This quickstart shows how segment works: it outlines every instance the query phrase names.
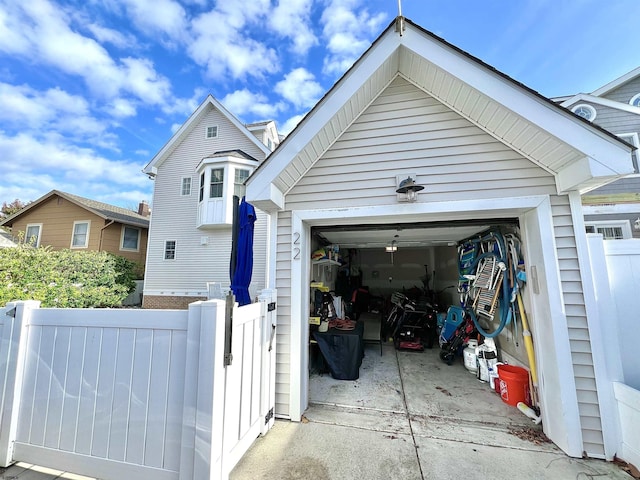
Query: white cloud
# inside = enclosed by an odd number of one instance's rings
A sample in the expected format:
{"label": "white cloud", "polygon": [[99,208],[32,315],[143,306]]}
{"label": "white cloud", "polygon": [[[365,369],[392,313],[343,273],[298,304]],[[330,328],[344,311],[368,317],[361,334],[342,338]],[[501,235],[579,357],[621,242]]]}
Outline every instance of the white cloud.
{"label": "white cloud", "polygon": [[132,35],[128,35],[116,30],[102,26],[96,23],[91,23],[87,25],[88,30],[92,33],[96,40],[102,43],[109,43],[121,49],[133,46],[137,43],[136,39]]}
{"label": "white cloud", "polygon": [[179,130],[182,125],[182,123],[175,123],[171,125],[170,130],[172,134],[174,134]]}
{"label": "white cloud", "polygon": [[[190,98],[170,97],[165,99],[165,102],[162,107],[163,112],[170,114],[178,114],[187,116],[193,113],[206,96],[206,90],[200,87],[195,89],[193,94]],[[160,123],[166,123],[163,119]]]}
{"label": "white cloud", "polygon": [[131,100],[124,98],[116,98],[107,106],[106,111],[112,116],[118,118],[134,117],[137,113],[136,105]]}
{"label": "white cloud", "polygon": [[306,113],[304,114],[296,115],[292,117],[285,121],[285,122],[282,126],[278,128],[278,132],[282,135],[288,135],[300,122],[306,115]]}
{"label": "white cloud", "polygon": [[323,35],[327,43],[328,56],[324,59],[323,72],[329,75],[342,75],[369,46],[373,36],[379,33],[387,14],[381,13],[372,16],[366,8],[361,8],[361,0],[331,0],[324,11],[321,20],[323,27]]}
{"label": "white cloud", "polygon": [[268,21],[270,27],[283,37],[291,39],[292,43],[290,50],[299,55],[305,55],[310,48],[318,44],[318,40],[313,30],[310,18],[313,0],[280,0],[277,5],[272,11]]}
{"label": "white cloud", "polygon": [[183,40],[187,29],[187,15],[184,9],[179,3],[172,0],[124,0],[125,7],[127,11],[128,16],[140,30],[150,35],[164,34],[168,39],[178,41]]}
{"label": "white cloud", "polygon": [[297,107],[303,107],[307,108],[313,106],[317,102],[324,92],[324,88],[316,81],[314,75],[310,72],[303,68],[297,68],[286,74],[284,80],[282,80],[275,85],[274,90]]}
{"label": "white cloud", "polygon": [[230,77],[234,79],[249,77],[259,77],[276,72],[279,68],[276,52],[271,48],[245,34],[250,24],[255,22],[269,11],[269,2],[265,0],[251,2],[221,2],[215,9],[201,15],[194,19],[191,23],[193,39],[187,50],[191,58],[199,65],[206,67],[208,75],[214,78],[221,78]]}
{"label": "white cloud", "polygon": [[240,117],[251,114],[257,115],[260,119],[268,119],[272,118],[283,108],[283,104],[275,104],[269,103],[268,99],[265,95],[253,93],[246,89],[238,90],[228,94],[219,101],[235,116]]}
{"label": "white cloud", "polygon": [[[106,49],[93,39],[81,35],[71,28],[70,19],[62,9],[56,7],[46,0],[35,0],[12,5],[12,10],[2,12],[10,15],[11,22],[6,24],[9,30],[6,35],[0,35],[0,50],[17,55],[21,54],[37,62],[43,62],[58,69],[67,74],[80,76],[95,94],[107,98],[118,97],[123,91],[134,94],[146,103],[161,104],[172,89],[169,80],[156,72],[151,61],[147,59],[125,58],[118,62],[111,57]],[[6,38],[14,39],[11,45],[7,43]]]}

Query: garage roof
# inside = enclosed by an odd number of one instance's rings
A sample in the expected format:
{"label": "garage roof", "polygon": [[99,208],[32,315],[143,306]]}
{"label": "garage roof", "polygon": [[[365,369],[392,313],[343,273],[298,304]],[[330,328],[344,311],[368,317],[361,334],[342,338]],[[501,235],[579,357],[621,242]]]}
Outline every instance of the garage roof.
{"label": "garage roof", "polygon": [[250,177],[247,184],[247,199],[264,210],[283,209],[285,195],[396,76],[401,76],[542,168],[554,175],[559,193],[575,190],[582,193],[610,182],[633,171],[631,156],[632,147],[608,132],[589,123],[551,101],[403,17],[398,17],[351,68],[318,103],[268,159]]}

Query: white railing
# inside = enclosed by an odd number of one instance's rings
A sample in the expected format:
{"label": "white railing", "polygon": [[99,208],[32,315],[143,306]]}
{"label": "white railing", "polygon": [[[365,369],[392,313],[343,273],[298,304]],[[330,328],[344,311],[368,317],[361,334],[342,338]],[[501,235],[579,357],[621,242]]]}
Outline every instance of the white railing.
{"label": "white railing", "polygon": [[11,303],[0,311],[0,384],[3,394],[0,400],[0,465],[5,466],[18,460],[105,479],[144,478],[183,480],[225,478],[257,436],[267,431],[272,422],[265,424],[264,420],[274,403],[272,388],[266,379],[273,376],[275,352],[267,350],[275,314],[267,309],[276,292],[264,292],[259,303],[233,309],[234,320],[231,347],[234,357],[232,365],[225,365],[225,301],[219,300],[192,303],[187,310],[65,309],[42,309],[33,301]]}

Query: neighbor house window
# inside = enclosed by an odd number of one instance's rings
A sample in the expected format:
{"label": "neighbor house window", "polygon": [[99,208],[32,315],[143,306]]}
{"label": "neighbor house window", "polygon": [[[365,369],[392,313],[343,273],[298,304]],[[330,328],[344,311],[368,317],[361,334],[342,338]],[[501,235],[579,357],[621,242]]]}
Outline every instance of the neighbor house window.
{"label": "neighbor house window", "polygon": [[630,222],[625,220],[619,221],[585,221],[586,233],[597,233],[602,235],[604,240],[627,239],[632,238],[631,227]]}
{"label": "neighbor house window", "polygon": [[75,221],[73,225],[73,231],[71,244],[71,248],[87,248],[88,244],[89,234],[89,229],[90,221]]}
{"label": "neighbor house window", "polygon": [[212,198],[219,198],[223,196],[224,186],[224,171],[223,167],[218,169],[212,169],[211,172],[210,188],[209,197]]}
{"label": "neighbor house window", "polygon": [[165,242],[164,259],[167,260],[174,260],[176,257],[176,241],[174,240],[167,240]]}
{"label": "neighbor house window", "polygon": [[25,237],[24,241],[29,244],[35,247],[40,247],[40,241],[42,226],[42,224],[28,224],[26,228]]}
{"label": "neighbor house window", "polygon": [[202,202],[204,197],[204,190],[205,184],[204,186],[205,180],[205,175],[203,172],[200,176],[199,195],[199,201]]}
{"label": "neighbor house window", "polygon": [[191,184],[192,180],[191,177],[182,177],[181,184],[181,195],[183,196],[187,196],[191,195]]}
{"label": "neighbor house window", "polygon": [[245,194],[245,187],[244,182],[249,178],[250,171],[245,169],[239,169],[235,168],[234,185],[234,194],[240,198],[242,198]]}
{"label": "neighbor house window", "polygon": [[596,111],[594,107],[590,105],[584,104],[580,104],[572,108],[572,112],[582,117],[591,122],[596,118]]}
{"label": "neighbor house window", "polygon": [[634,95],[629,102],[629,104],[636,107],[640,107],[640,93],[639,93],[635,95]]}
{"label": "neighbor house window", "polygon": [[121,238],[121,245],[120,249],[128,251],[139,251],[140,232],[139,228],[123,225],[122,229]]}
{"label": "neighbor house window", "polygon": [[218,127],[216,126],[210,126],[206,127],[206,137],[207,139],[216,138],[218,137]]}

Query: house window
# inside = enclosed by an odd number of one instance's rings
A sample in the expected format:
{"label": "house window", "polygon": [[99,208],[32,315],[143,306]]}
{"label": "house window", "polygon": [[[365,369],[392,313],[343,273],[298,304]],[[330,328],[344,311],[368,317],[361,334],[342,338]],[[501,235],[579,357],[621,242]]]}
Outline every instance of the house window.
{"label": "house window", "polygon": [[204,190],[205,176],[204,171],[200,176],[199,195],[199,201],[202,202],[204,197]]}
{"label": "house window", "polygon": [[632,154],[632,159],[633,163],[634,173],[640,173],[639,166],[640,168],[640,143],[638,133],[633,132],[635,133],[623,134],[617,135],[622,139],[636,147],[636,150]]}
{"label": "house window", "polygon": [[176,241],[174,240],[167,240],[165,242],[164,259],[167,260],[174,260],[176,257]]}
{"label": "house window", "polygon": [[631,106],[640,107],[640,93],[639,93],[635,95],[634,95],[629,102],[629,103]]}
{"label": "house window", "polygon": [[42,226],[42,224],[28,224],[26,228],[25,238],[24,241],[29,244],[35,247],[40,247],[40,241]]}
{"label": "house window", "polygon": [[207,139],[216,138],[218,137],[218,127],[216,126],[207,126],[206,129],[206,137]]}
{"label": "house window", "polygon": [[245,187],[244,182],[248,179],[250,171],[245,169],[235,169],[234,184],[234,195],[242,198],[245,194]]}
{"label": "house window", "polygon": [[586,233],[597,233],[602,235],[604,240],[628,239],[632,237],[630,222],[625,220],[619,221],[585,221]]}
{"label": "house window", "polygon": [[591,122],[596,118],[596,111],[594,107],[590,105],[584,104],[580,104],[572,108],[572,112],[573,112],[577,115],[582,117]]}
{"label": "house window", "polygon": [[220,198],[223,196],[224,184],[224,171],[223,167],[218,169],[212,169],[211,172],[210,188],[209,197],[212,198]]}
{"label": "house window", "polygon": [[120,250],[131,251],[139,251],[140,229],[134,227],[123,225],[122,229],[121,238],[121,243]]}
{"label": "house window", "polygon": [[75,221],[73,225],[73,231],[72,235],[71,248],[87,248],[88,244],[89,233],[89,229],[90,221]]}
{"label": "house window", "polygon": [[191,195],[191,184],[192,180],[191,177],[182,177],[181,184],[181,195],[183,196],[187,196]]}

